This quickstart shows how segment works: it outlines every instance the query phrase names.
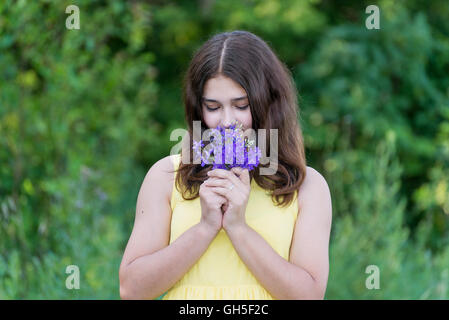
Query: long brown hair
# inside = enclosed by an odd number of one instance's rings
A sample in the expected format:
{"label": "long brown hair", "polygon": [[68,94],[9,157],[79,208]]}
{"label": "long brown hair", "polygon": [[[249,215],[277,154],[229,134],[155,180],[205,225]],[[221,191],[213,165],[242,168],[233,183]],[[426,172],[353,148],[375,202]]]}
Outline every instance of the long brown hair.
{"label": "long brown hair", "polygon": [[[193,139],[193,121],[201,121],[201,134],[206,130],[202,112],[202,101],[203,87],[208,79],[221,75],[228,77],[238,83],[247,92],[254,130],[265,129],[267,133],[272,129],[278,129],[278,169],[274,175],[260,175],[258,168],[268,166],[260,164],[255,170],[250,171],[250,176],[262,188],[270,192],[274,205],[287,206],[294,200],[295,195],[305,178],[306,172],[306,163],[303,140],[298,114],[297,92],[290,73],[286,66],[281,62],[267,44],[259,37],[247,31],[234,31],[217,34],[207,41],[194,55],[184,79],[183,97],[185,109],[185,118],[188,126],[190,159],[193,159],[192,147]],[[185,163],[181,161],[176,176],[176,187],[185,200],[193,200],[199,196],[199,187],[208,178],[207,173],[213,165],[207,165],[203,167],[199,164]],[[266,142],[267,154],[270,154],[269,134]]]}

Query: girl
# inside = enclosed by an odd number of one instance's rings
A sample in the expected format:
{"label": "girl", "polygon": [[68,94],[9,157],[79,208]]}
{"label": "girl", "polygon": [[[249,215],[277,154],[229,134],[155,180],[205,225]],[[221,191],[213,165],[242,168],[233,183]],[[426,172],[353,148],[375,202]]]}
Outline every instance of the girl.
{"label": "girl", "polygon": [[[154,299],[164,294],[162,299],[323,299],[326,291],[329,267],[328,254],[332,209],[329,187],[322,175],[306,164],[303,140],[298,118],[298,109],[295,87],[289,72],[265,42],[254,34],[243,30],[216,34],[195,53],[185,78],[184,95],[185,113],[189,134],[192,139],[193,121],[201,121],[201,130],[220,126],[227,128],[234,122],[242,123],[244,129],[278,129],[277,171],[271,175],[260,175],[261,166],[251,171],[239,168],[211,170],[211,165],[204,166],[183,162],[180,154],[165,157],[153,165],[144,179],[137,200],[135,222],[120,268],[120,294],[123,299]],[[267,145],[270,150],[270,141],[266,141]]]}

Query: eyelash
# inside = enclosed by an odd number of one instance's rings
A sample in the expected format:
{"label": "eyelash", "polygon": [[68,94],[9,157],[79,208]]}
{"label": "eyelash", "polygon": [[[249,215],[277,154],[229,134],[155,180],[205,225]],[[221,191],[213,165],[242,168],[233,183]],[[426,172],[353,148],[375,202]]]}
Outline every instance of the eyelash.
{"label": "eyelash", "polygon": [[[241,110],[246,110],[249,106],[250,105],[246,105],[242,107],[236,107]],[[213,111],[217,111],[215,110],[219,109],[219,107],[215,108],[214,109],[207,106],[206,107],[207,109],[212,112]]]}

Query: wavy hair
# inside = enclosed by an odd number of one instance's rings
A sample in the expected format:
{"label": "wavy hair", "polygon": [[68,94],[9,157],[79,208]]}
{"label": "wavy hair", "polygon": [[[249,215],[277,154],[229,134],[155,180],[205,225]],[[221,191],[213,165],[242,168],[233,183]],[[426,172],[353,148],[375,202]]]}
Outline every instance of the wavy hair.
{"label": "wavy hair", "polygon": [[[192,145],[193,141],[193,121],[201,121],[201,135],[206,130],[202,112],[202,103],[203,89],[206,81],[219,75],[223,75],[237,82],[246,92],[248,97],[254,130],[265,129],[267,133],[272,129],[278,129],[278,168],[275,174],[269,175],[260,175],[259,168],[267,166],[261,164],[254,170],[250,171],[250,178],[255,180],[259,186],[270,192],[274,204],[278,206],[288,206],[293,200],[306,176],[306,163],[302,133],[299,121],[299,109],[297,99],[297,92],[290,71],[277,57],[270,47],[259,37],[247,31],[233,31],[216,34],[201,46],[194,55],[184,78],[183,91],[183,99],[185,110],[185,119],[187,123],[189,140],[190,159],[193,159]],[[186,164],[181,161],[176,174],[175,186],[185,200],[193,200],[199,196],[199,187],[208,178],[207,173],[213,165]],[[266,142],[267,154],[270,154],[269,134]]]}

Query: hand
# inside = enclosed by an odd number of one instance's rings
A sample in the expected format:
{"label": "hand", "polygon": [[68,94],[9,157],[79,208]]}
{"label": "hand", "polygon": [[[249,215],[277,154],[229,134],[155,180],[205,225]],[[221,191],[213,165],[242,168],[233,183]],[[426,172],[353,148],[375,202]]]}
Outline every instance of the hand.
{"label": "hand", "polygon": [[199,191],[201,210],[201,219],[200,223],[204,224],[208,229],[216,233],[222,228],[222,222],[223,218],[222,207],[227,201],[227,199],[219,194],[213,191],[212,188],[207,185],[207,180],[200,185]]}
{"label": "hand", "polygon": [[209,179],[205,182],[210,189],[217,194],[227,198],[227,207],[225,203],[222,227],[227,230],[240,226],[246,225],[245,213],[251,188],[250,183],[249,170],[235,167],[229,171],[221,169],[212,170],[208,172]]}

